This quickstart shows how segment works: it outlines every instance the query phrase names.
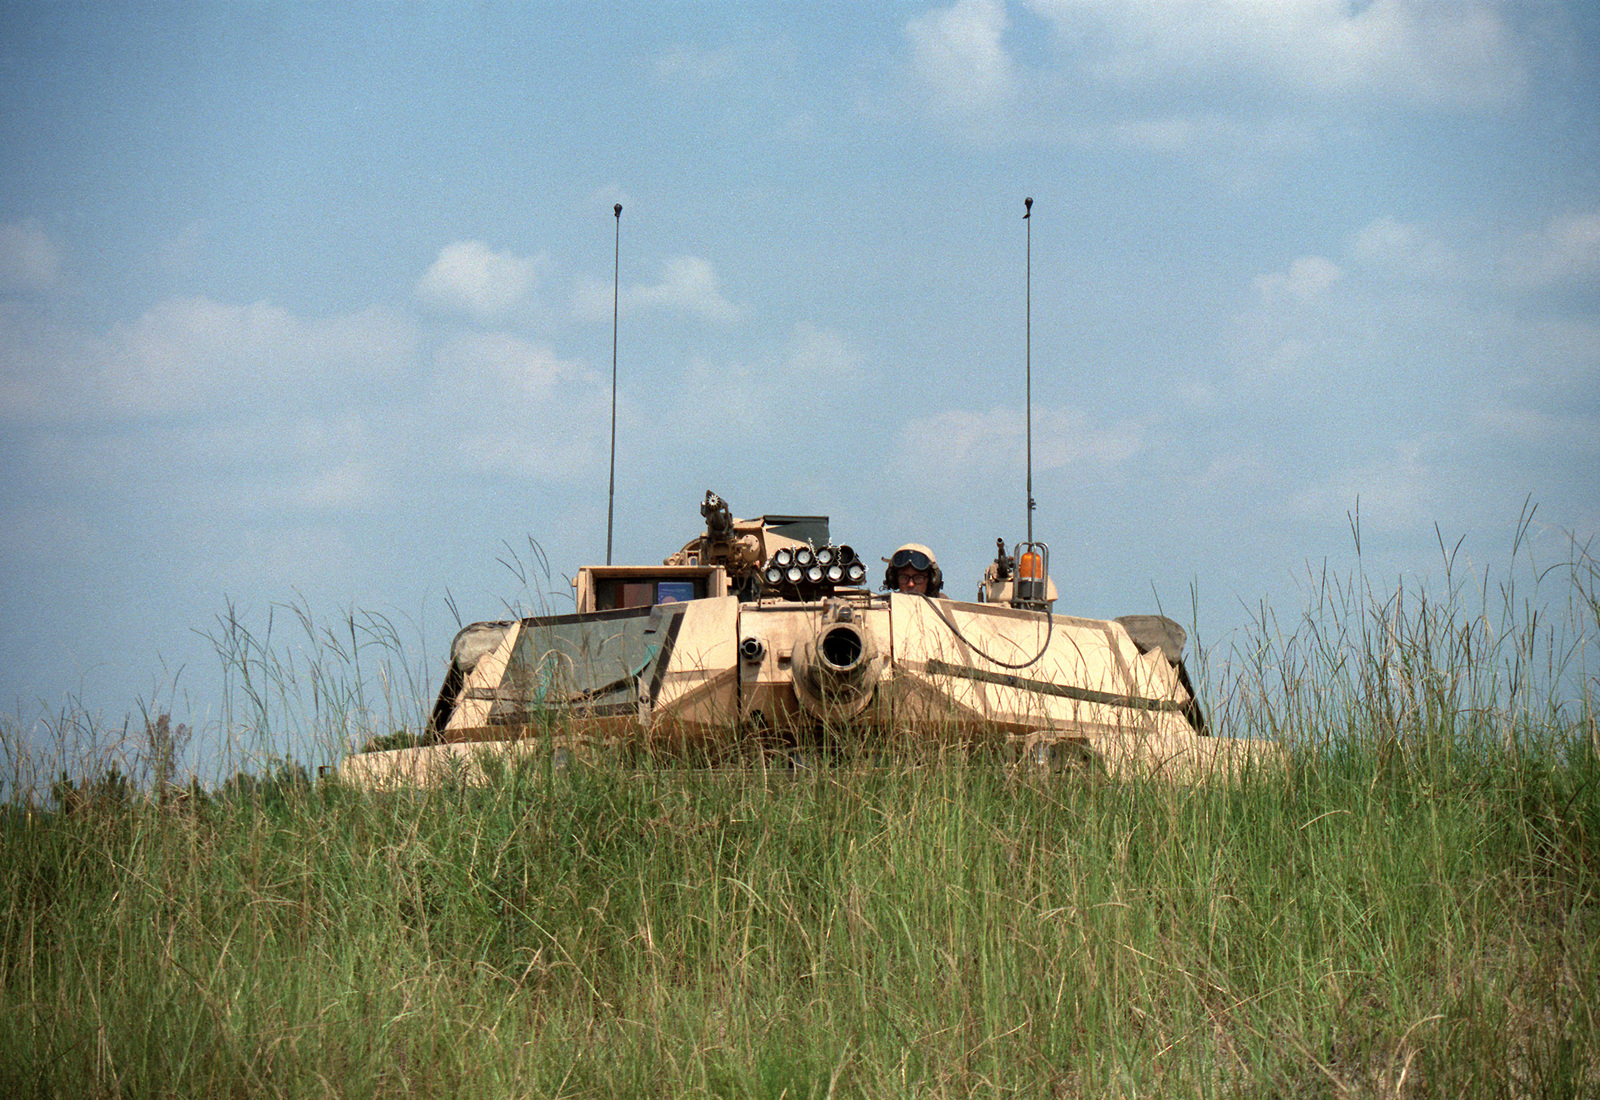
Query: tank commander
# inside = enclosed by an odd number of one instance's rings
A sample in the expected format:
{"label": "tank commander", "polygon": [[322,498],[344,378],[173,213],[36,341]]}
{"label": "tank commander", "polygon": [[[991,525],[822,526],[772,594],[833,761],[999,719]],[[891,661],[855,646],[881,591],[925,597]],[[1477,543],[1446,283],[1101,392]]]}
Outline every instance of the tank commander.
{"label": "tank commander", "polygon": [[905,544],[896,550],[892,557],[883,559],[887,564],[883,588],[892,592],[938,596],[942,593],[942,574],[932,550],[922,544]]}

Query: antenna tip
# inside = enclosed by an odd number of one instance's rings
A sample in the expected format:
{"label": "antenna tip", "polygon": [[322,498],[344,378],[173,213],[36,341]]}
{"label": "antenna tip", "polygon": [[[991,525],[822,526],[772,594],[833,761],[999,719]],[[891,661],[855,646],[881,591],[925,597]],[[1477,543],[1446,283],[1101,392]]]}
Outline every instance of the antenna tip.
{"label": "antenna tip", "polygon": [[[614,205],[614,216],[620,219],[620,215],[623,209],[622,204],[618,203]],[[1031,200],[1029,200],[1030,204]]]}
{"label": "antenna tip", "polygon": [[1026,219],[1031,216],[1031,207],[1033,203],[1033,198],[1028,196],[1025,200],[1025,213],[1024,218]]}

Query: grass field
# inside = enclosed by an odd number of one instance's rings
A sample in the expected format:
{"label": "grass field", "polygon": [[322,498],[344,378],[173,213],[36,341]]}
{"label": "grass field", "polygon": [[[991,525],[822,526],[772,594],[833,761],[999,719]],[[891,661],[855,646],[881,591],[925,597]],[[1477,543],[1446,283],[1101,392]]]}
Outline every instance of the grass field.
{"label": "grass field", "polygon": [[1404,593],[1380,599],[1333,591],[1285,633],[1265,622],[1213,713],[1232,733],[1284,737],[1289,764],[1224,782],[1116,781],[937,753],[839,761],[807,772],[534,762],[483,787],[371,795],[287,769],[210,793],[152,795],[103,780],[67,796],[74,812],[19,795],[0,827],[0,1096],[1022,1096],[1591,1097],[1600,1095],[1600,764],[1595,717],[1594,567],[1574,568],[1574,619],[1558,631]]}

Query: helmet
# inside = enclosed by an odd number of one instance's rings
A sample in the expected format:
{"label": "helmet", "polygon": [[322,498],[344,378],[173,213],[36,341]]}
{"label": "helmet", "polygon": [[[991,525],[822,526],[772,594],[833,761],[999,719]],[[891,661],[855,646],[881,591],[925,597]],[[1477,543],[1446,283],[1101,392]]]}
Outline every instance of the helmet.
{"label": "helmet", "polygon": [[910,567],[928,574],[927,595],[936,596],[942,592],[942,574],[933,551],[924,545],[911,543],[900,546],[891,557],[882,559],[887,565],[883,587],[890,592],[898,589],[898,573],[901,568]]}

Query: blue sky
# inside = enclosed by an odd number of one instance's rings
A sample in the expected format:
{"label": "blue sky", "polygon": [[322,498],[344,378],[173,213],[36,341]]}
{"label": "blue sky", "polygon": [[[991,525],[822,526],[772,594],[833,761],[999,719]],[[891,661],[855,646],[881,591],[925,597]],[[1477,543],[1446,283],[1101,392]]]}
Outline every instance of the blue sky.
{"label": "blue sky", "polygon": [[[1405,0],[965,0],[949,4],[416,5],[0,5],[0,545],[0,700],[23,721],[69,704],[114,721],[141,701],[168,700],[201,729],[221,718],[219,662],[207,637],[230,607],[258,632],[284,603],[331,623],[353,608],[393,620],[431,680],[455,623],[561,600],[562,574],[604,557],[615,202],[622,202],[616,560],[655,562],[693,535],[707,487],[740,513],[827,512],[837,537],[876,557],[913,538],[936,547],[956,595],[971,591],[997,537],[1023,534],[1024,196],[1031,196],[1035,494],[1065,611],[1101,617],[1165,607],[1225,647],[1263,600],[1293,616],[1306,570],[1353,562],[1349,515],[1360,500],[1363,563],[1378,577],[1427,580],[1440,569],[1439,533],[1486,577],[1503,567],[1525,499],[1537,504],[1533,549],[1549,563],[1600,531],[1600,17],[1589,4]],[[548,556],[554,594],[542,599],[504,561],[534,538]]]}

